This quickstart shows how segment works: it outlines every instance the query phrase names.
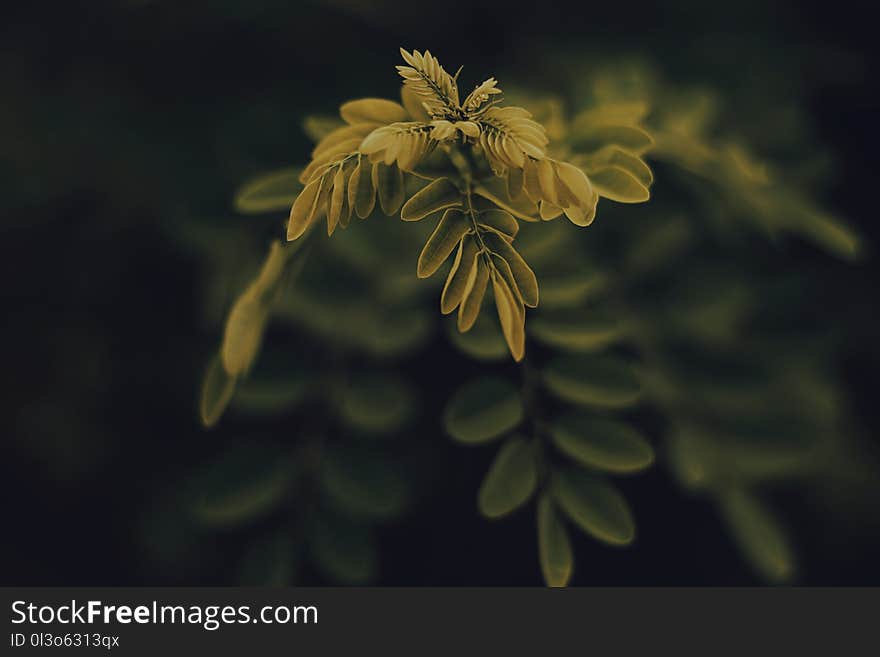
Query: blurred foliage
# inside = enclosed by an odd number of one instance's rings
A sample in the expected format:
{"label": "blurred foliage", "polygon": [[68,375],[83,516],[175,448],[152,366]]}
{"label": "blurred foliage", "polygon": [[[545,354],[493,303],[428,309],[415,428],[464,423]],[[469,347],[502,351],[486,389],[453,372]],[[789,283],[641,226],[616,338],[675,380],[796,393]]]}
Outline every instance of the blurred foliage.
{"label": "blurred foliage", "polygon": [[[655,175],[640,157],[650,160],[659,179],[657,198],[641,211],[609,208],[608,227],[596,236],[552,219],[561,213],[513,210],[515,193],[503,189],[487,195],[512,226],[504,244],[514,240],[540,281],[542,301],[525,330],[529,355],[512,370],[504,343],[520,359],[499,305],[500,326],[481,313],[457,330],[430,310],[434,285],[413,276],[413,246],[425,240],[424,222],[399,224],[383,216],[403,209],[403,220],[440,214],[459,197],[456,187],[430,194],[436,184],[407,179],[395,203],[363,203],[365,223],[350,225],[345,215],[361,204],[356,180],[337,206],[306,190],[334,177],[343,186],[350,150],[369,145],[389,141],[379,115],[398,122],[408,111],[393,102],[368,99],[342,105],[344,125],[329,117],[308,117],[303,128],[318,144],[315,161],[303,175],[292,169],[261,175],[237,192],[236,207],[244,213],[291,210],[288,237],[296,239],[326,215],[330,239],[272,243],[267,258],[229,310],[220,354],[210,365],[202,390],[202,420],[210,427],[227,403],[258,413],[292,409],[310,394],[316,402],[304,417],[319,430],[304,429],[285,457],[315,482],[289,498],[292,506],[315,505],[297,534],[320,569],[338,582],[363,583],[376,574],[377,558],[370,527],[411,509],[404,471],[388,465],[395,443],[384,441],[418,413],[410,383],[400,381],[393,371],[445,335],[451,347],[480,363],[475,378],[461,382],[446,402],[441,424],[456,441],[471,445],[500,444],[476,496],[477,509],[488,519],[502,519],[535,500],[539,562],[547,585],[565,586],[576,568],[570,525],[611,546],[627,546],[636,539],[636,516],[612,476],[630,476],[651,467],[657,458],[686,489],[712,500],[744,557],[767,581],[789,581],[797,571],[797,558],[784,525],[765,494],[780,486],[808,486],[846,471],[839,466],[856,453],[831,369],[838,337],[796,318],[809,309],[791,288],[810,284],[760,241],[792,235],[810,241],[833,257],[856,261],[865,249],[854,230],[815,204],[816,177],[756,159],[746,142],[717,128],[720,100],[709,92],[677,89],[643,66],[609,66],[587,72],[573,70],[570,99],[517,90],[510,94],[551,137],[546,156],[575,163],[600,195],[620,203],[645,202]],[[247,508],[256,516],[291,491],[268,469],[261,484],[245,487],[244,496],[221,497],[231,508],[212,511],[221,519]],[[317,360],[306,369],[290,367],[273,384],[251,371],[270,319],[298,337],[273,340],[258,364],[295,355]],[[407,162],[388,157],[373,165],[371,199],[383,166],[418,172],[434,148],[430,136],[395,150],[413,155]],[[435,118],[432,123],[393,123],[393,131],[420,129],[467,146],[472,136]],[[485,188],[499,172],[510,188],[513,162],[508,158],[486,170]],[[366,435],[384,438],[367,450],[348,445]],[[660,429],[645,434],[645,412],[661,418]],[[346,138],[340,160],[318,157]],[[418,372],[421,385],[435,395],[431,372]],[[423,196],[426,209],[407,217],[407,207]],[[370,358],[375,374],[363,374],[361,355]],[[453,284],[464,241],[445,285]],[[455,168],[438,161],[444,175],[455,177]],[[424,62],[448,76],[426,52]],[[470,158],[492,153],[486,144]],[[448,222],[447,210],[434,235]]]}
{"label": "blurred foliage", "polygon": [[[870,28],[845,10],[748,2],[722,8],[684,0],[633,7],[544,3],[540,22],[533,7],[453,0],[427,22],[420,4],[363,1],[173,3],[163,0],[10,6],[0,63],[7,93],[2,107],[5,280],[11,281],[6,397],[15,453],[4,461],[16,494],[33,498],[9,520],[33,523],[29,538],[9,543],[14,569],[56,579],[185,583],[398,582],[492,581],[605,582],[750,581],[712,534],[722,526],[758,575],[768,581],[829,580],[870,567],[856,557],[876,521],[876,437],[859,421],[871,420],[877,321],[871,306],[871,245],[827,207],[829,200],[869,232],[870,171],[870,106],[858,105],[871,62],[825,48],[826,34],[810,34],[801,21],[846,33]],[[443,281],[417,278],[418,255],[433,231],[426,220],[404,224],[377,211],[327,240],[315,230],[306,243],[280,243],[311,147],[345,122],[329,110],[353,96],[397,98],[392,67],[397,45],[427,44],[480,80],[498,74],[509,103],[528,108],[547,131],[549,156],[577,164],[610,199],[651,201],[638,208],[602,201],[595,225],[584,231],[562,221],[517,224],[516,248],[540,281],[540,306],[529,313],[524,362],[516,366],[493,313],[481,312],[467,333],[436,311]],[[603,149],[596,130],[609,115],[624,121],[611,132],[624,149]],[[56,555],[57,536],[67,529],[72,549]],[[201,374],[206,374],[199,405],[188,403]],[[636,543],[625,553],[591,545],[612,544]],[[195,417],[215,429],[198,433]],[[493,519],[481,530],[472,515]]]}

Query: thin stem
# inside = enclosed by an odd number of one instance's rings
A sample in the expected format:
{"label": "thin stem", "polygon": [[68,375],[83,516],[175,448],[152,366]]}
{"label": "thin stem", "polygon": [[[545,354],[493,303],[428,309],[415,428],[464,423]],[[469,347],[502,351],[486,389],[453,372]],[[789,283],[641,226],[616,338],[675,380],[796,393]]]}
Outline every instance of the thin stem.
{"label": "thin stem", "polygon": [[478,243],[480,252],[487,265],[491,267],[491,261],[489,257],[490,251],[483,239],[481,231],[477,222],[477,212],[473,205],[472,193],[473,181],[473,167],[467,156],[454,144],[445,145],[446,153],[462,178],[465,188],[464,194],[466,201],[465,213],[469,216],[474,237]]}

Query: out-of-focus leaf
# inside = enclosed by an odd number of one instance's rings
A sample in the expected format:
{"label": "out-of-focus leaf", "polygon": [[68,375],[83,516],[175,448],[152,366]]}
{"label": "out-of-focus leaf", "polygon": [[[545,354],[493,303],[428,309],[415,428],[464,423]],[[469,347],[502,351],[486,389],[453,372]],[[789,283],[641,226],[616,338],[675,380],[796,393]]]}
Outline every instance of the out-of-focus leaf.
{"label": "out-of-focus leaf", "polygon": [[745,489],[729,489],[719,496],[720,508],[731,532],[745,557],[762,576],[773,582],[785,582],[793,576],[795,568],[793,554],[787,537],[772,513],[757,499]]}
{"label": "out-of-focus leaf", "polygon": [[521,224],[516,240],[517,248],[524,259],[535,267],[541,281],[543,295],[547,267],[539,267],[543,265],[558,266],[562,255],[568,253],[568,249],[576,237],[576,232],[579,228],[568,222],[554,222],[535,224]]}
{"label": "out-of-focus leaf", "polygon": [[557,513],[551,498],[548,494],[543,494],[539,500],[537,506],[537,522],[539,555],[542,573],[546,584],[551,587],[566,587],[573,571],[574,559],[568,533],[561,519]]}
{"label": "out-of-focus leaf", "polygon": [[478,360],[500,360],[507,357],[508,349],[504,338],[496,322],[491,319],[488,313],[481,313],[478,317],[471,330],[465,333],[458,331],[454,323],[449,323],[447,333],[451,341],[456,347],[469,356]]}
{"label": "out-of-focus leaf", "polygon": [[471,381],[460,387],[447,404],[443,418],[446,431],[456,440],[466,443],[484,443],[496,438],[516,427],[522,420],[524,412],[521,395],[511,383],[504,379],[496,377],[484,377]]}
{"label": "out-of-focus leaf", "polygon": [[345,121],[350,124],[369,123],[375,123],[379,125],[407,121],[409,116],[406,110],[398,103],[389,100],[377,98],[363,98],[343,103],[340,108],[340,114]]}
{"label": "out-of-focus leaf", "polygon": [[232,376],[236,377],[246,372],[257,357],[268,318],[268,305],[255,287],[249,287],[236,301],[228,316],[221,349],[221,358],[224,369]]}
{"label": "out-of-focus leaf", "polygon": [[675,456],[698,483],[702,480],[718,483],[770,480],[781,477],[793,477],[811,474],[819,463],[820,452],[814,432],[808,424],[786,426],[783,422],[767,418],[753,419],[738,418],[722,422],[714,421],[693,422],[676,430],[679,449],[688,453]]}
{"label": "out-of-focus leaf", "polygon": [[239,386],[235,394],[232,404],[236,409],[246,413],[258,415],[268,415],[286,412],[299,404],[307,396],[309,389],[308,381],[304,377],[296,378],[292,377],[287,381],[264,381],[248,380]]}
{"label": "out-of-focus leaf", "polygon": [[539,341],[550,346],[574,352],[592,352],[599,351],[621,340],[625,334],[620,324],[607,318],[588,313],[542,313],[530,322],[529,331]]}
{"label": "out-of-focus leaf", "polygon": [[583,465],[615,473],[630,473],[645,469],[653,463],[654,453],[650,445],[640,434],[627,424],[617,421],[594,417],[586,413],[579,411],[570,413],[552,422],[551,433],[553,441],[560,450]]}
{"label": "out-of-focus leaf", "polygon": [[635,524],[628,504],[616,488],[603,479],[576,468],[568,468],[555,474],[551,486],[553,497],[570,519],[584,531],[599,540],[612,545],[629,545],[635,538]]}
{"label": "out-of-focus leaf", "polygon": [[582,168],[592,180],[594,175],[609,167],[620,169],[628,177],[634,178],[639,187],[647,189],[653,184],[653,174],[649,166],[640,157],[614,146],[603,149],[597,153],[581,159],[575,158],[574,162]]}
{"label": "out-of-focus leaf", "polygon": [[604,101],[597,105],[579,112],[572,121],[574,129],[593,126],[610,125],[633,125],[644,119],[649,110],[648,104],[640,99],[635,101]]}
{"label": "out-of-focus leaf", "polygon": [[213,427],[222,415],[233,396],[235,389],[235,378],[229,375],[222,366],[220,356],[216,355],[211,361],[203,379],[200,400],[200,417],[204,426]]}
{"label": "out-of-focus leaf", "polygon": [[221,358],[224,369],[234,377],[248,371],[258,354],[271,305],[278,293],[286,265],[297,249],[290,247],[286,247],[278,242],[272,242],[268,255],[258,275],[235,302],[227,319],[221,349]]}
{"label": "out-of-focus leaf", "polygon": [[406,509],[409,503],[410,493],[408,484],[394,464],[376,453],[365,449],[349,447],[338,447],[327,451],[321,463],[321,478],[322,488],[334,507],[351,516],[377,520],[388,520],[400,516]]}
{"label": "out-of-focus leaf", "polygon": [[196,480],[192,508],[193,515],[202,524],[214,527],[229,527],[248,523],[265,515],[275,509],[285,496],[298,472],[298,468],[286,454],[278,449],[254,445],[248,445],[227,450]]}
{"label": "out-of-focus leaf", "polygon": [[848,226],[829,215],[816,211],[807,211],[800,212],[797,222],[793,223],[792,230],[838,257],[853,261],[858,260],[863,253],[863,245],[858,234]]}
{"label": "out-of-focus leaf", "polygon": [[344,123],[338,118],[334,116],[308,115],[303,121],[303,129],[306,134],[313,142],[318,143],[325,137],[339,128],[343,127]]}
{"label": "out-of-focus leaf", "polygon": [[640,395],[640,384],[632,367],[621,359],[608,356],[596,357],[572,356],[555,358],[548,363],[543,373],[544,384],[553,394],[570,403],[605,408],[624,408],[636,404]]}
{"label": "out-of-focus leaf", "polygon": [[634,125],[601,125],[591,124],[586,121],[580,123],[576,121],[572,126],[571,135],[573,147],[584,152],[590,152],[597,151],[610,145],[617,146],[624,150],[639,155],[649,149],[654,143],[654,139],[643,129]]}
{"label": "out-of-focus leaf", "polygon": [[499,450],[482,483],[478,493],[478,508],[483,515],[489,518],[498,518],[513,512],[530,498],[535,489],[537,481],[536,445],[520,437],[514,437],[506,442]]}
{"label": "out-of-focus leaf", "polygon": [[587,300],[599,295],[607,288],[608,278],[605,274],[594,272],[573,271],[569,272],[552,272],[547,273],[539,272],[541,283],[541,309],[570,309],[578,306]]}
{"label": "out-of-focus leaf", "polygon": [[689,436],[678,431],[674,431],[668,439],[667,454],[667,461],[678,481],[685,487],[691,489],[700,489],[708,485],[711,474],[706,460],[704,445],[694,440]]}
{"label": "out-of-focus leaf", "polygon": [[346,389],[339,408],[342,419],[351,426],[366,432],[387,434],[398,430],[404,425],[413,412],[414,398],[409,386],[401,380],[391,376],[379,374],[357,376]]}
{"label": "out-of-focus leaf", "polygon": [[241,187],[236,194],[234,203],[236,210],[242,213],[249,214],[278,211],[288,211],[304,186],[298,181],[302,169],[294,168],[287,168],[258,176]]}
{"label": "out-of-focus leaf", "polygon": [[595,190],[603,197],[622,203],[640,203],[646,201],[650,198],[650,193],[647,187],[627,170],[617,166],[608,166],[597,170],[590,174],[590,180]]}
{"label": "out-of-focus leaf", "polygon": [[238,582],[241,586],[282,587],[291,585],[297,556],[292,538],[287,532],[277,532],[253,543],[249,546],[239,567]]}
{"label": "out-of-focus leaf", "polygon": [[284,298],[278,309],[278,316],[303,327],[323,339],[330,339],[350,345],[370,354],[383,357],[398,357],[413,351],[429,339],[434,326],[432,312],[424,307],[404,306],[377,307],[370,299],[366,290],[352,286],[350,290],[356,294],[343,293],[339,298],[332,298],[332,290],[316,291],[301,289],[294,290]]}
{"label": "out-of-focus leaf", "polygon": [[628,252],[626,270],[628,275],[644,274],[666,265],[674,266],[681,255],[695,240],[694,230],[690,222],[682,217],[674,217],[649,224],[639,231],[638,239],[632,240]]}
{"label": "out-of-focus leaf", "polygon": [[378,570],[378,556],[375,539],[369,527],[351,520],[327,513],[322,513],[313,521],[309,536],[309,550],[315,564],[326,577],[335,583],[355,585],[366,584],[375,578]]}

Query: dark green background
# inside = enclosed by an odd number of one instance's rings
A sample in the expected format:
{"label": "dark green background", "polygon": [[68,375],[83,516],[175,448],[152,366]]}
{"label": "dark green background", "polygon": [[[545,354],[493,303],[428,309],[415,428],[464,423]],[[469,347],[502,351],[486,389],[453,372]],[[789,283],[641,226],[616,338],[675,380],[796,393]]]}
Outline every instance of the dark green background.
{"label": "dark green background", "polygon": [[[332,111],[340,101],[364,95],[396,96],[397,46],[433,50],[452,71],[464,62],[467,80],[509,76],[552,90],[555,78],[542,62],[545,50],[570,45],[606,54],[636,52],[649,58],[674,81],[713,85],[741,104],[743,113],[775,98],[799,98],[817,141],[838,161],[825,202],[876,244],[877,56],[873,21],[859,3],[736,3],[730,7],[695,1],[628,3],[543,1],[531,4],[468,2],[335,2],[119,0],[115,2],[6,2],[0,19],[0,196],[3,210],[0,261],[3,284],[2,387],[3,584],[165,584],[230,583],[229,561],[240,545],[216,545],[217,557],[196,571],[155,568],[144,555],[137,528],[141,514],[236,425],[206,435],[198,424],[194,405],[202,369],[218,339],[219,327],[206,325],[199,314],[199,261],[171,238],[176,222],[203,217],[232,220],[231,195],[240,181],[261,170],[306,161],[310,145],[298,126],[304,114]],[[445,443],[441,458],[454,477],[408,521],[383,533],[382,584],[539,584],[531,516],[491,525],[477,516],[472,497],[487,463]],[[659,470],[644,476],[630,490],[640,525],[640,542],[628,552],[578,542],[579,584],[751,584],[757,581],[739,558],[709,506],[683,496]],[[864,302],[846,321],[855,337],[840,367],[856,417],[877,435],[876,259],[855,267],[829,266],[836,288]],[[795,534],[803,548],[804,584],[880,583],[877,526],[830,534],[791,499]],[[322,583],[313,573],[304,573],[305,582]]]}

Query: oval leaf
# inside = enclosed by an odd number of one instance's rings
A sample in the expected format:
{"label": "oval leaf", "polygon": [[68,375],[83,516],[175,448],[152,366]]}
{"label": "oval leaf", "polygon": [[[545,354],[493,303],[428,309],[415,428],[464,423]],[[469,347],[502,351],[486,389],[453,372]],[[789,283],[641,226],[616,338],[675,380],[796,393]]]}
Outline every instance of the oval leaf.
{"label": "oval leaf", "polygon": [[434,274],[465,236],[470,228],[470,223],[466,215],[457,209],[448,209],[444,214],[432,234],[428,239],[419,257],[417,267],[417,277],[426,278]]}
{"label": "oval leaf", "polygon": [[461,442],[475,444],[488,442],[515,428],[522,421],[524,413],[521,395],[508,380],[495,377],[484,377],[469,382],[459,388],[447,404],[443,418],[445,429],[454,439]]}
{"label": "oval leaf", "polygon": [[787,537],[772,513],[756,498],[744,489],[732,489],[723,493],[719,499],[722,512],[732,534],[746,558],[761,575],[773,582],[781,582],[789,580],[795,574],[794,558]]}
{"label": "oval leaf", "polygon": [[204,426],[211,427],[215,425],[222,415],[233,396],[235,389],[235,377],[229,375],[223,367],[219,355],[215,355],[211,361],[205,374],[202,385],[200,401],[200,417]]}
{"label": "oval leaf", "polygon": [[441,313],[449,314],[459,306],[464,296],[471,273],[476,267],[476,263],[479,256],[477,242],[473,239],[463,239],[460,244],[442,292],[441,299]]}
{"label": "oval leaf", "polygon": [[413,410],[414,400],[409,387],[399,379],[384,375],[361,375],[354,379],[346,390],[339,409],[342,419],[354,428],[371,433],[389,433],[400,429],[410,417]]}
{"label": "oval leaf", "polygon": [[287,412],[298,405],[307,396],[309,389],[309,382],[307,378],[299,373],[293,373],[287,380],[269,381],[255,380],[250,378],[244,381],[236,391],[232,403],[233,407],[237,410],[257,415],[269,415]]}
{"label": "oval leaf", "polygon": [[538,305],[539,297],[538,283],[534,272],[510,243],[495,233],[485,233],[483,236],[486,243],[492,251],[503,258],[508,264],[524,304],[533,308]]}
{"label": "oval leaf", "polygon": [[235,377],[249,370],[258,354],[266,324],[268,320],[270,305],[279,288],[288,258],[295,252],[291,249],[287,249],[277,242],[273,242],[268,255],[257,277],[245,290],[234,304],[227,319],[220,353],[223,367],[231,376]]}
{"label": "oval leaf", "polygon": [[348,199],[350,208],[353,208],[358,217],[362,219],[369,217],[375,206],[375,199],[376,195],[372,180],[372,169],[367,159],[361,158],[352,173],[349,183]]}
{"label": "oval leaf", "polygon": [[404,201],[404,181],[402,171],[395,165],[388,165],[378,162],[373,165],[372,178],[373,186],[376,188],[381,208],[388,217],[397,213]]}
{"label": "oval leaf", "polygon": [[537,486],[537,472],[535,446],[519,436],[505,443],[500,449],[481,485],[478,494],[478,508],[483,515],[489,518],[498,518],[513,512],[530,498]]}
{"label": "oval leaf", "polygon": [[646,201],[650,198],[650,191],[639,180],[628,171],[619,166],[608,166],[600,169],[590,174],[590,179],[596,191],[603,197],[623,203],[638,203]]}
{"label": "oval leaf", "polygon": [[343,103],[340,108],[340,116],[349,124],[367,123],[388,124],[397,122],[408,121],[409,113],[399,104],[390,100],[375,98],[364,98]]}
{"label": "oval leaf", "polygon": [[620,340],[625,334],[616,322],[603,318],[584,316],[580,314],[565,313],[548,315],[543,314],[532,320],[529,327],[532,335],[542,343],[565,350],[584,353],[598,351]]}
{"label": "oval leaf", "polygon": [[554,421],[551,427],[551,434],[554,444],[564,453],[583,465],[615,473],[630,473],[645,469],[654,462],[654,453],[650,444],[636,431],[627,424],[617,421],[594,417],[582,412],[572,412]]}
{"label": "oval leaf", "polygon": [[229,450],[210,466],[195,483],[196,492],[192,510],[194,517],[203,524],[214,527],[228,527],[235,526],[261,518],[278,506],[286,494],[297,471],[285,454],[278,449],[256,446],[243,446]]}
{"label": "oval leaf", "polygon": [[616,146],[609,146],[594,154],[582,158],[579,162],[588,175],[592,176],[594,172],[609,166],[619,167],[629,173],[644,187],[650,187],[653,183],[653,174],[649,166],[639,157]]}
{"label": "oval leaf", "polygon": [[548,364],[543,373],[544,382],[549,391],[566,401],[575,404],[593,406],[603,408],[624,408],[635,404],[640,396],[640,385],[633,368],[619,358],[605,357],[557,357]]}
{"label": "oval leaf", "polygon": [[572,146],[583,151],[597,151],[610,145],[618,146],[624,150],[638,155],[645,152],[655,143],[651,135],[641,128],[633,125],[590,125],[587,121],[579,125],[577,121],[572,127]]}
{"label": "oval leaf", "polygon": [[482,211],[478,215],[478,223],[500,233],[510,239],[513,239],[517,234],[519,230],[519,225],[515,218],[508,212],[498,209],[491,209]]}
{"label": "oval leaf", "polygon": [[247,214],[285,210],[291,207],[303,187],[298,178],[302,170],[289,168],[276,171],[259,176],[251,180],[240,188],[236,194],[234,202],[237,211]]}
{"label": "oval leaf", "polygon": [[288,241],[294,241],[303,235],[317,212],[318,206],[320,200],[323,182],[323,177],[317,177],[306,185],[302,192],[298,195],[291,208],[289,216],[287,233],[286,237]]}
{"label": "oval leaf", "polygon": [[543,576],[547,585],[551,587],[566,587],[573,571],[574,559],[568,533],[561,519],[557,513],[552,500],[549,495],[543,494],[540,499],[537,506],[537,518],[539,557]]}
{"label": "oval leaf", "polygon": [[524,320],[524,309],[522,304],[503,277],[493,273],[492,277],[493,293],[497,312],[504,336],[514,360],[518,362],[524,357],[525,343]]}
{"label": "oval leaf", "polygon": [[612,545],[621,546],[631,544],[635,537],[635,524],[628,504],[616,488],[601,478],[589,474],[584,471],[570,468],[555,474],[552,485],[552,494],[562,510],[585,532],[599,540]]}
{"label": "oval leaf", "polygon": [[461,192],[448,178],[440,178],[432,182],[412,196],[403,206],[401,210],[401,219],[405,221],[417,221],[433,213],[446,208],[462,206]]}

